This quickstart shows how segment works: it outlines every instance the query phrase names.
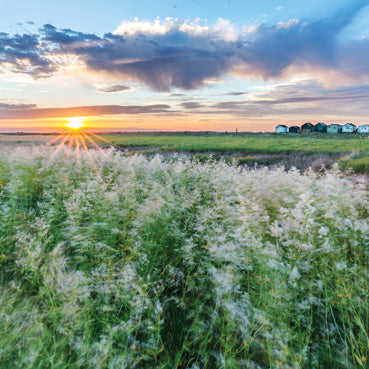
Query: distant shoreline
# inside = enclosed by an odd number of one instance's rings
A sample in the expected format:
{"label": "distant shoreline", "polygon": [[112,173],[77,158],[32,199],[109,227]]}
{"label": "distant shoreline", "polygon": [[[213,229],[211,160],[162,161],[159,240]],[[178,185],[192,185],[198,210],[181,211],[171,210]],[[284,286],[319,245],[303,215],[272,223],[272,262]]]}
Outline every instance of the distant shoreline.
{"label": "distant shoreline", "polygon": [[[257,132],[249,131],[183,131],[111,131],[85,130],[80,132],[92,133],[102,135],[179,135],[177,136],[196,135],[268,135],[299,136],[313,136],[323,134],[326,136],[352,135],[352,133],[342,132],[337,133],[317,132],[308,132],[310,133],[302,132],[295,133],[293,132],[287,132],[261,131]],[[63,134],[68,133],[74,133],[71,131],[55,131],[53,132],[0,132],[0,135],[7,136],[50,136]],[[368,135],[368,132],[356,132],[355,135]]]}

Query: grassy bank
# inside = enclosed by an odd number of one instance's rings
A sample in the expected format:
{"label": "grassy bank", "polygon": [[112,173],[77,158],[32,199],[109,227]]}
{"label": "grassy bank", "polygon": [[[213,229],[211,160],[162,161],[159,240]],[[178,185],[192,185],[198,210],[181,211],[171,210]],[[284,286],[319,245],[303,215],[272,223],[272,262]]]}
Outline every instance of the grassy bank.
{"label": "grassy bank", "polygon": [[353,152],[353,153],[342,158],[339,162],[341,168],[344,169],[351,169],[356,172],[359,173],[369,173],[369,153],[365,152]]}
{"label": "grassy bank", "polygon": [[52,149],[20,148],[1,151],[0,158],[0,367],[5,369],[188,368],[366,368],[368,361],[369,299],[368,273],[369,209],[367,184],[354,177],[343,176],[336,172],[321,174],[266,169],[248,170],[221,162],[163,161],[159,156],[150,159],[139,156],[125,157],[113,152],[67,153],[64,148],[50,160]]}

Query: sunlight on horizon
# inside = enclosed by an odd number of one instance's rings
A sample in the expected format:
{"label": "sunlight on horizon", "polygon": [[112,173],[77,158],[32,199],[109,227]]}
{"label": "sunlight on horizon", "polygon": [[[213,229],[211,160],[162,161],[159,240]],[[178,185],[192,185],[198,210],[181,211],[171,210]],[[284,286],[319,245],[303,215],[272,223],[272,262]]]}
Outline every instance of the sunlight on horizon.
{"label": "sunlight on horizon", "polygon": [[74,117],[72,118],[68,118],[68,122],[65,126],[72,129],[77,130],[85,126],[84,122],[83,124],[84,118],[80,117]]}

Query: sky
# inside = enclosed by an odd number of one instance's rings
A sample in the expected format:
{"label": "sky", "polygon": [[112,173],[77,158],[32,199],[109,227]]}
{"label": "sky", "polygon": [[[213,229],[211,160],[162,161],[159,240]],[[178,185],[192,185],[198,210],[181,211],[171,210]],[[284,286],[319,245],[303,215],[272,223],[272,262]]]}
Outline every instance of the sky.
{"label": "sky", "polygon": [[311,0],[307,2],[286,0],[164,0],[156,2],[151,0],[83,0],[65,1],[0,0],[0,132],[53,132],[63,130],[71,117],[81,117],[88,129],[100,131],[178,130],[197,131],[272,131],[277,124],[298,125],[306,122],[347,123],[364,124],[369,122],[369,0]]}

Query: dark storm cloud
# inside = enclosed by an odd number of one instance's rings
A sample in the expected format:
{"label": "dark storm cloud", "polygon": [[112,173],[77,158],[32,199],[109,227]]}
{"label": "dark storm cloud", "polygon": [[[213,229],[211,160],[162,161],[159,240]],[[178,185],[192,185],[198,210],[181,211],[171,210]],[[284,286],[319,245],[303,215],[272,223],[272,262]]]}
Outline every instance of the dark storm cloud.
{"label": "dark storm cloud", "polygon": [[123,85],[115,84],[117,85],[112,85],[104,87],[101,87],[97,89],[98,92],[109,93],[114,93],[126,91],[132,89],[128,86]]}
{"label": "dark storm cloud", "polygon": [[[369,4],[367,0],[354,1],[354,2],[341,11],[330,18],[311,22],[294,20],[289,22],[277,24],[276,26],[260,25],[254,35],[252,44],[239,50],[238,56],[244,63],[246,74],[250,73],[262,76],[265,79],[280,76],[289,66],[304,66],[328,68],[340,68],[343,60],[341,59],[344,46],[339,43],[338,37],[343,29],[350,25],[359,11]],[[364,42],[358,42],[353,51],[354,55],[361,54],[359,45],[363,46]],[[357,67],[357,59],[352,67]],[[251,67],[252,71],[247,70]]]}
{"label": "dark storm cloud", "polygon": [[[235,41],[227,41],[215,32],[206,35],[186,33],[176,25],[172,25],[164,34],[146,35],[140,33],[117,36],[113,39],[106,39],[102,45],[84,46],[75,50],[92,70],[103,71],[133,78],[145,83],[155,90],[166,91],[176,87],[187,90],[194,89],[202,85],[208,79],[217,78],[230,71],[236,71],[247,76],[258,76],[266,79],[280,77],[291,66],[300,67],[340,69],[347,59],[342,52],[344,48],[338,41],[339,33],[352,22],[357,12],[367,5],[367,1],[356,1],[339,14],[328,19],[310,22],[304,21],[293,21],[272,26],[261,25],[257,30],[247,35],[247,39],[240,38]],[[350,43],[352,49],[349,55],[359,55],[350,59],[353,66],[350,73],[355,74],[367,52],[361,50],[362,42],[355,46]],[[362,72],[369,73],[365,68],[361,67]]]}
{"label": "dark storm cloud", "polygon": [[[152,55],[144,55],[146,51],[138,52],[133,61],[130,58],[122,59],[122,55],[127,54],[124,52],[118,52],[114,46],[121,46],[121,41],[113,45],[105,46],[103,51],[98,48],[85,48],[82,52],[84,60],[89,69],[97,71],[102,71],[119,75],[135,79],[144,83],[156,91],[168,91],[173,87],[175,87],[187,90],[195,89],[203,84],[206,79],[217,77],[225,73],[230,68],[229,59],[220,53],[213,53],[203,50],[172,48],[164,48],[155,46]],[[114,55],[118,54],[117,59]]]}
{"label": "dark storm cloud", "polygon": [[0,34],[0,65],[14,71],[32,74],[37,77],[51,74],[57,66],[50,55],[68,54],[79,58],[88,70],[108,74],[117,78],[138,80],[156,91],[168,91],[174,88],[189,90],[198,88],[209,80],[219,78],[228,73],[235,73],[248,77],[256,77],[266,79],[286,77],[289,72],[304,70],[313,74],[320,70],[328,70],[337,72],[349,77],[359,79],[369,76],[369,39],[346,43],[339,40],[340,32],[351,24],[358,12],[368,4],[368,0],[355,0],[331,18],[315,21],[295,20],[275,25],[262,25],[244,35],[232,35],[232,30],[225,28],[219,31],[218,27],[198,28],[194,31],[188,24],[175,22],[166,24],[163,32],[149,31],[138,24],[135,30],[121,31],[121,35],[109,33],[102,36],[67,29],[59,29],[49,24],[42,27],[39,35],[14,35]]}
{"label": "dark storm cloud", "polygon": [[60,108],[39,108],[35,105],[24,105],[20,104],[17,106],[9,104],[0,104],[0,119],[24,119],[59,118],[77,116],[102,116],[128,114],[149,114],[172,113],[171,106],[164,104],[142,105],[107,105],[87,106],[83,106]]}
{"label": "dark storm cloud", "polygon": [[233,53],[228,42],[221,40],[210,41],[205,37],[192,36],[179,30],[177,25],[162,35],[147,35],[140,33],[127,36],[114,35],[110,33],[101,38],[94,35],[69,30],[57,30],[53,25],[45,25],[41,30],[44,41],[51,42],[59,48],[54,49],[53,53],[69,53],[79,56],[85,63],[88,69],[100,72],[104,72],[138,80],[148,85],[153,89],[159,91],[169,91],[172,86],[187,90],[194,89],[202,85],[206,79],[217,77],[227,72],[231,68],[230,57]]}

